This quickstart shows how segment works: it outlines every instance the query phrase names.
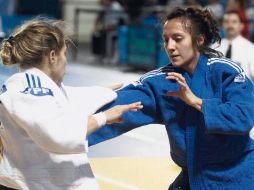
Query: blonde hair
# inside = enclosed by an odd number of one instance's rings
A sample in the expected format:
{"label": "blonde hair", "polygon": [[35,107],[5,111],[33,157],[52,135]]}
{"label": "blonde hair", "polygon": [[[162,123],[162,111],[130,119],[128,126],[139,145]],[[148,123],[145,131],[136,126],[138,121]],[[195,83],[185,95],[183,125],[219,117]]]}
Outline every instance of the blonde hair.
{"label": "blonde hair", "polygon": [[20,67],[26,67],[39,66],[40,63],[42,63],[44,57],[49,54],[50,50],[55,50],[58,54],[66,43],[70,42],[70,38],[68,36],[63,30],[66,25],[63,21],[55,20],[39,19],[35,19],[25,23],[21,26],[15,30],[9,39],[3,41],[1,49],[0,54],[3,64],[8,65],[16,64],[16,63],[20,64]]}

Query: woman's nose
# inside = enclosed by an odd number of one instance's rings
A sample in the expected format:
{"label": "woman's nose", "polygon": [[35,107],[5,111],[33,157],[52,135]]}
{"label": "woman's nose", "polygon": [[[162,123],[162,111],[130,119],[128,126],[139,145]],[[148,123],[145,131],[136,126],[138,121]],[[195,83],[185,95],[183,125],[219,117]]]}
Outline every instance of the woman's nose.
{"label": "woman's nose", "polygon": [[175,41],[171,39],[169,39],[167,45],[167,50],[170,50],[171,51],[175,49]]}

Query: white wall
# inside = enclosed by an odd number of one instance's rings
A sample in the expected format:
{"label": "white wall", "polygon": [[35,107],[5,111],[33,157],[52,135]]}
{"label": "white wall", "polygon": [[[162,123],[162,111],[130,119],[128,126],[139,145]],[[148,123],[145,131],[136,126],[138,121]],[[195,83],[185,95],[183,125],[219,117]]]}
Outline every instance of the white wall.
{"label": "white wall", "polygon": [[[62,0],[63,2],[63,19],[69,23],[73,26],[74,26],[74,17],[76,7],[81,8],[83,7],[86,8],[99,6],[98,5],[99,0]],[[79,19],[79,32],[78,30],[79,36],[79,41],[82,42],[89,42],[90,38],[90,35],[93,28],[95,17],[96,19],[96,13],[81,13]]]}

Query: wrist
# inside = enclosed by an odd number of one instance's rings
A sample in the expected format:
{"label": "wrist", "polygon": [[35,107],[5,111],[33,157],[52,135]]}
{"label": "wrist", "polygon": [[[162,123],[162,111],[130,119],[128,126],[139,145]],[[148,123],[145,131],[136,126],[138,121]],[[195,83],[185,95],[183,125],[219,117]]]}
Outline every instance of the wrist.
{"label": "wrist", "polygon": [[190,103],[189,105],[200,111],[202,110],[202,99],[201,99],[197,97],[195,97]]}
{"label": "wrist", "polygon": [[93,116],[95,119],[99,127],[100,127],[106,124],[107,122],[107,118],[105,113],[104,112],[100,112],[98,113],[93,115]]}

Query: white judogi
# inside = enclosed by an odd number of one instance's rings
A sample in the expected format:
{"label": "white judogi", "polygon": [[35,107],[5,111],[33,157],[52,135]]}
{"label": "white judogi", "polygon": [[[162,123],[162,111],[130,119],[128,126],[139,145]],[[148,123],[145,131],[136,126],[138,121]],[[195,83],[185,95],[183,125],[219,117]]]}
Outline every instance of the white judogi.
{"label": "white judogi", "polygon": [[0,119],[1,123],[0,132],[1,138],[3,142],[3,158],[0,162],[0,184],[17,189],[28,190],[97,190],[99,187],[93,174],[90,167],[86,152],[87,152],[86,134],[87,128],[87,116],[92,114],[102,106],[108,103],[116,98],[116,93],[108,88],[98,87],[67,87],[61,84],[61,88],[39,69],[34,68],[15,74],[9,78],[3,87],[0,97]]}
{"label": "white judogi", "polygon": [[225,56],[228,49],[230,43],[232,46],[231,55],[231,59],[239,63],[249,78],[250,77],[252,80],[254,77],[254,44],[240,35],[230,42],[227,38],[222,39],[221,44],[220,46],[215,49],[219,51]]}

